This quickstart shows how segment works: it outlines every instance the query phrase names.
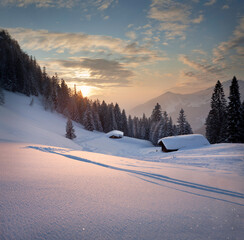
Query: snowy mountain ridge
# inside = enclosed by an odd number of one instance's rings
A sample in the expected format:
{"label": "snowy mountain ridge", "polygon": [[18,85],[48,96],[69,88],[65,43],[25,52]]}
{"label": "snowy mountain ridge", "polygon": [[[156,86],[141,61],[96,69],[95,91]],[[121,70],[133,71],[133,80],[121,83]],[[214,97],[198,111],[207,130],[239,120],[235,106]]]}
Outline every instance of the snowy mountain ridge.
{"label": "snowy mountain ridge", "polygon": [[[183,108],[187,117],[187,119],[196,133],[199,131],[196,131],[204,126],[206,118],[210,109],[211,96],[213,92],[214,86],[203,90],[189,94],[182,94],[170,92],[167,92],[142,104],[137,106],[130,110],[130,114],[137,116],[141,116],[144,112],[149,118],[155,105],[158,103],[161,105],[163,111],[167,111],[167,112],[172,118],[174,123],[176,123],[179,113],[180,109]],[[229,91],[229,87],[231,83],[231,80],[222,83],[224,90],[226,99],[228,100]],[[244,80],[238,80],[239,88],[241,96],[241,100],[244,100]]]}

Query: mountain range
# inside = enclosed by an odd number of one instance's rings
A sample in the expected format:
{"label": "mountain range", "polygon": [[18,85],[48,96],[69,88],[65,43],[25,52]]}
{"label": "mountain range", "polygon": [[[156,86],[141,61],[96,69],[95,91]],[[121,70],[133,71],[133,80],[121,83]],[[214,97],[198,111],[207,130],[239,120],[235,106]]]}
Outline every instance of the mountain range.
{"label": "mountain range", "polygon": [[[157,102],[162,106],[162,111],[166,111],[172,118],[174,123],[176,123],[179,113],[180,109],[183,108],[185,112],[186,117],[192,128],[195,133],[200,133],[205,134],[205,120],[210,110],[210,105],[212,94],[215,86],[199,91],[189,94],[182,94],[170,92],[165,93],[142,104],[135,107],[129,112],[132,116],[136,116],[141,117],[144,112],[148,118],[151,114],[153,109]],[[229,88],[231,83],[231,79],[222,83],[225,95],[227,100],[229,95]],[[244,80],[238,80],[239,88],[242,102],[244,98]]]}

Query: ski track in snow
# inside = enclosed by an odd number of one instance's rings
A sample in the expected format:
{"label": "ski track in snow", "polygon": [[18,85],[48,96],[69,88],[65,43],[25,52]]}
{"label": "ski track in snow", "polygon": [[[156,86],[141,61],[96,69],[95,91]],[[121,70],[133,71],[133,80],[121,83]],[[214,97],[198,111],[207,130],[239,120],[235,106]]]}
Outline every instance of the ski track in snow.
{"label": "ski track in snow", "polygon": [[[138,176],[169,183],[195,189],[204,191],[209,192],[217,193],[217,194],[230,196],[236,198],[244,199],[244,193],[240,193],[223,189],[213,187],[204,185],[198,184],[191,182],[184,181],[166,176],[159,174],[155,174],[153,173],[134,170],[123,168],[118,167],[102,163],[75,156],[70,154],[65,153],[70,151],[65,151],[61,149],[50,148],[31,146],[27,146],[27,148],[30,148],[59,155],[74,160],[80,161],[91,164],[111,169],[128,173],[131,173]],[[236,204],[244,207],[244,203],[242,204],[237,203],[229,201],[226,202],[228,202]],[[219,198],[213,198],[215,199],[225,201],[227,201]],[[201,196],[208,197],[208,196],[201,194],[198,195]]]}

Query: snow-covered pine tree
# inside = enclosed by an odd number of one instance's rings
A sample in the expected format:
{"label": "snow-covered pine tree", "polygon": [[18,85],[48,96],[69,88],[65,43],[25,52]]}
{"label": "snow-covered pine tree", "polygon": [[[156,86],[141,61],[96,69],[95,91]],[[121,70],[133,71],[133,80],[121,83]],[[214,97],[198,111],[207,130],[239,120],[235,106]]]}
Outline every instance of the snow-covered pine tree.
{"label": "snow-covered pine tree", "polygon": [[174,130],[172,118],[170,116],[168,124],[168,136],[174,136],[175,135]]}
{"label": "snow-covered pine tree", "polygon": [[103,130],[101,122],[99,117],[98,110],[98,102],[96,101],[97,102],[93,102],[92,106],[92,110],[91,108],[93,117],[94,120],[95,130],[102,132]]}
{"label": "snow-covered pine tree", "polygon": [[158,136],[159,134],[159,139],[165,137],[169,136],[168,130],[169,120],[168,115],[166,111],[164,111],[161,119],[159,128],[158,132],[159,130]]}
{"label": "snow-covered pine tree", "polygon": [[72,140],[72,139],[76,138],[75,131],[73,127],[73,126],[72,122],[70,118],[68,118],[66,125],[66,138],[68,138]]}
{"label": "snow-covered pine tree", "polygon": [[221,83],[219,82],[221,81],[217,81],[217,82],[214,89],[211,100],[211,109],[206,120],[206,136],[208,139],[210,143],[217,143],[221,142],[225,140],[226,119],[227,111],[227,106],[223,88]]}
{"label": "snow-covered pine tree", "polygon": [[70,90],[64,80],[62,79],[61,81],[61,85],[58,92],[58,109],[57,107],[58,112],[63,113],[65,113],[65,109],[67,109],[69,101],[70,95]]}
{"label": "snow-covered pine tree", "polygon": [[133,120],[133,131],[134,129],[133,136],[136,138],[140,138],[140,130],[139,121],[138,117],[134,117]]}
{"label": "snow-covered pine tree", "polygon": [[159,130],[159,123],[162,119],[162,112],[161,107],[159,103],[157,103],[154,108],[151,115],[150,120],[150,128],[149,139],[153,144],[157,144],[157,139],[155,139],[159,137],[159,135],[157,131]]}
{"label": "snow-covered pine tree", "polygon": [[162,116],[162,111],[161,107],[159,103],[157,103],[154,108],[151,115],[150,120],[151,118],[151,122],[159,122],[161,120]]}
{"label": "snow-covered pine tree", "polygon": [[133,133],[134,133],[133,121],[131,115],[129,115],[128,120],[128,136],[130,137],[134,137]]}
{"label": "snow-covered pine tree", "polygon": [[113,103],[111,103],[108,108],[109,110],[109,131],[115,130],[119,129],[118,128],[115,117],[114,111],[114,107]]}
{"label": "snow-covered pine tree", "polygon": [[90,104],[88,104],[85,112],[83,116],[83,121],[82,121],[84,126],[86,130],[92,131],[95,130],[95,125],[92,112],[91,109],[91,108]]}
{"label": "snow-covered pine tree", "polygon": [[177,131],[178,135],[181,135],[192,134],[191,126],[190,125],[186,119],[186,117],[183,109],[181,109],[179,115],[178,119],[177,120]]}
{"label": "snow-covered pine tree", "polygon": [[104,100],[100,106],[98,111],[100,120],[102,125],[103,131],[106,133],[110,131],[111,130],[110,127],[110,115],[108,106],[105,102]]}
{"label": "snow-covered pine tree", "polygon": [[114,109],[115,120],[117,125],[117,129],[121,131],[122,131],[122,114],[119,106],[118,103],[116,103]]}
{"label": "snow-covered pine tree", "polygon": [[141,134],[141,138],[147,140],[149,139],[150,125],[149,121],[144,113],[143,116],[141,120],[141,125],[140,127],[141,131],[140,129]]}
{"label": "snow-covered pine tree", "polygon": [[241,141],[240,131],[239,131],[241,119],[240,109],[241,105],[239,89],[239,86],[236,77],[234,76],[230,87],[229,102],[228,107],[226,135],[226,141],[232,143],[237,143]]}
{"label": "snow-covered pine tree", "polygon": [[121,129],[124,133],[125,136],[128,136],[128,125],[126,113],[124,109],[122,111],[121,119],[122,129]]}

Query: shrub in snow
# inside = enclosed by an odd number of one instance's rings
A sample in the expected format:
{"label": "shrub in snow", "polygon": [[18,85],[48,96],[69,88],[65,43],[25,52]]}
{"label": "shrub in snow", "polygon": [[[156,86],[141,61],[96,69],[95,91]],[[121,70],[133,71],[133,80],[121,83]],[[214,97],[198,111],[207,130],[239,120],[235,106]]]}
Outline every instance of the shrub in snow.
{"label": "shrub in snow", "polygon": [[68,138],[72,140],[72,139],[76,138],[76,136],[74,132],[76,131],[74,130],[72,122],[70,118],[67,120],[66,127],[66,138]]}

